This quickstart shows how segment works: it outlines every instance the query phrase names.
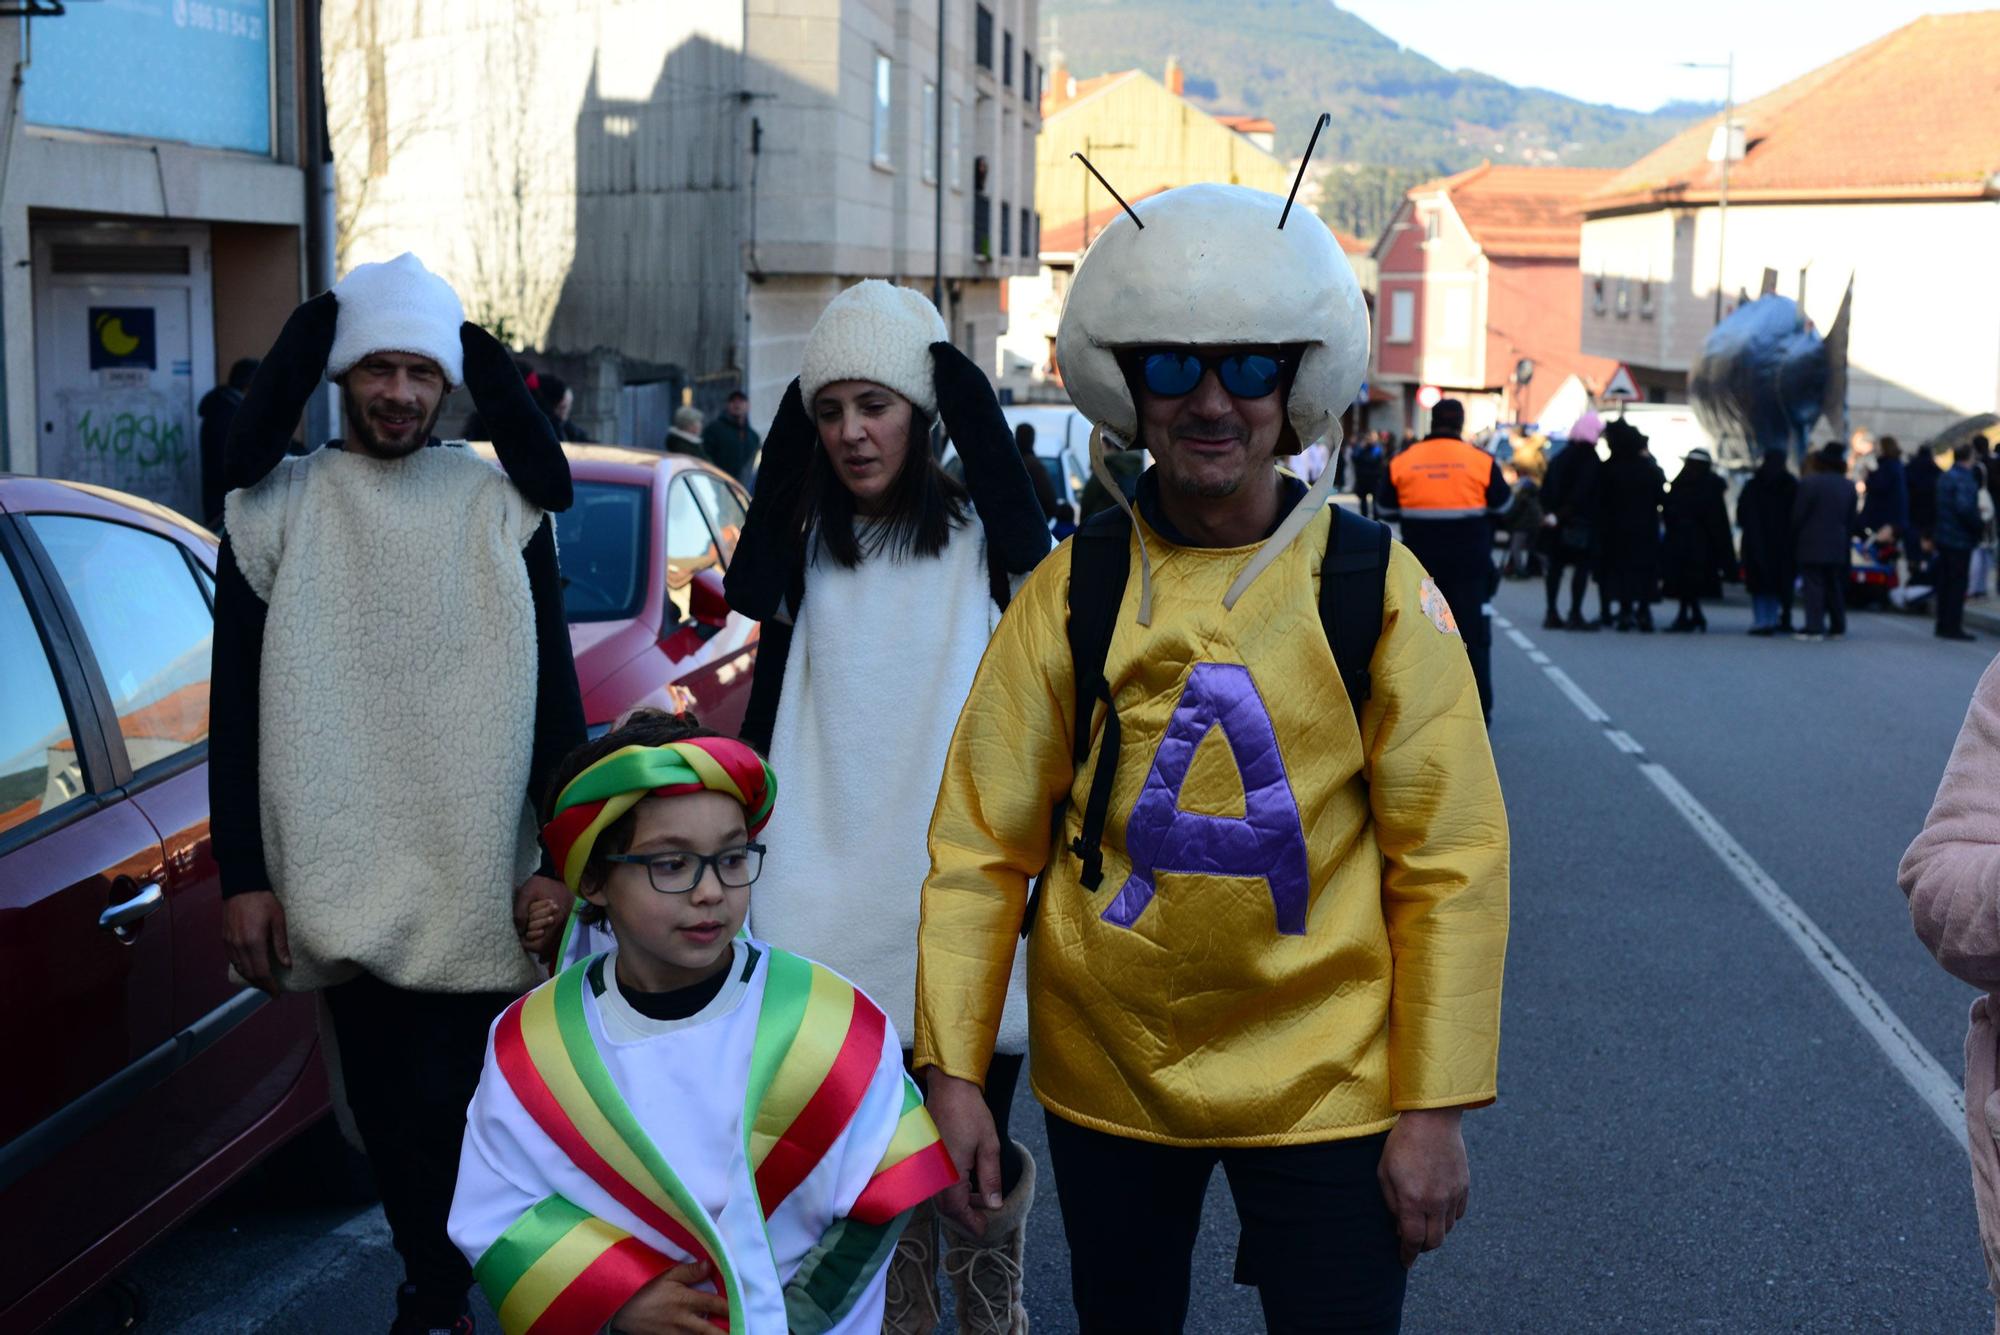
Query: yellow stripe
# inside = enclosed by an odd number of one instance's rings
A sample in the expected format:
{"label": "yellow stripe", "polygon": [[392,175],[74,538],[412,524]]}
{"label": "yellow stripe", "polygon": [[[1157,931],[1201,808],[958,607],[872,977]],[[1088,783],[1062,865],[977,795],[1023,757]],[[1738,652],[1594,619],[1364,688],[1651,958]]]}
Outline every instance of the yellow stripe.
{"label": "yellow stripe", "polygon": [[550,1306],[604,1251],[631,1235],[594,1216],[579,1223],[537,1259],[510,1290],[497,1311],[505,1335],[524,1335]]}
{"label": "yellow stripe", "polygon": [[825,1080],[846,1038],[856,1001],[854,988],[828,969],[814,967],[811,993],[799,1030],[773,1078],[770,1088],[758,1110],[750,1140],[753,1174],[796,1119]]}
{"label": "yellow stripe", "polygon": [[529,995],[522,1014],[522,1032],[535,1067],[582,1136],[615,1171],[699,1239],[701,1235],[603,1115],[578,1076],[561,1040],[554,1011],[555,985],[546,984]]}
{"label": "yellow stripe", "polygon": [[940,1138],[933,1121],[923,1105],[919,1104],[903,1115],[895,1133],[876,1170],[880,1172],[894,1166]]}
{"label": "yellow stripe", "polygon": [[734,779],[725,768],[703,749],[692,744],[676,743],[672,748],[695,772],[704,786],[711,790],[732,796],[747,807],[750,803]]}
{"label": "yellow stripe", "polygon": [[595,841],[605,829],[633,808],[643,798],[648,795],[649,790],[636,790],[608,797],[597,817],[581,832],[573,844],[565,861],[564,871],[566,884],[580,887],[583,873],[593,850]]}

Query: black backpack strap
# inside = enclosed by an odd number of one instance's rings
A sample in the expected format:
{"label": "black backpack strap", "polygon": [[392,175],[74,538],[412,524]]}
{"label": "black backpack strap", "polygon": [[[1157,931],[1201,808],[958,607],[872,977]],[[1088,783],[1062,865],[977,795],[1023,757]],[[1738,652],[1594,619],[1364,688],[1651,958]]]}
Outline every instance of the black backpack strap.
{"label": "black backpack strap", "polygon": [[1330,507],[1333,517],[1322,567],[1319,601],[1320,618],[1344,686],[1359,724],[1363,707],[1372,692],[1370,665],[1380,635],[1391,537],[1389,527],[1336,504]]}
{"label": "black backpack strap", "polygon": [[[1096,707],[1100,701],[1107,707],[1103,745],[1092,778],[1082,832],[1070,848],[1083,861],[1082,882],[1093,891],[1102,883],[1101,839],[1118,762],[1120,729],[1104,669],[1130,570],[1131,521],[1122,509],[1114,507],[1090,518],[1071,540],[1067,633],[1073,666],[1075,723],[1072,741],[1073,764],[1079,771],[1089,757]],[[1022,936],[1029,932],[1049,873],[1046,869],[1033,887],[1023,921]],[[1052,817],[1051,868],[1064,851],[1059,843],[1064,811],[1059,805]]]}

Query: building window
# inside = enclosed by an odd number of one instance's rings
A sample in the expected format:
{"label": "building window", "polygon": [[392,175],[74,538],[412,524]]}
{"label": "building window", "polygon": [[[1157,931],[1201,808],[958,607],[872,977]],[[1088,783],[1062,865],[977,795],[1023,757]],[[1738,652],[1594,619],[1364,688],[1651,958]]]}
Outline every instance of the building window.
{"label": "building window", "polygon": [[1026,208],[1022,208],[1019,212],[1020,255],[1025,258],[1033,258],[1037,251],[1032,247],[1031,212]]}
{"label": "building window", "polygon": [[1639,294],[1639,315],[1642,320],[1653,320],[1655,312],[1653,292],[1650,280],[1645,280],[1640,283]]}
{"label": "building window", "polygon": [[1387,341],[1394,343],[1409,343],[1413,341],[1414,331],[1414,293],[1408,290],[1399,290],[1391,292],[1390,303],[1390,318]]}
{"label": "building window", "polygon": [[1006,201],[1002,200],[999,205],[1000,237],[1000,255],[1005,256],[1012,254],[1011,238],[1012,234],[1011,224],[1012,213]]}
{"label": "building window", "polygon": [[1021,68],[1022,83],[1021,88],[1023,100],[1032,101],[1036,99],[1035,76],[1035,68],[1031,51],[1024,46],[1022,51]]}
{"label": "building window", "polygon": [[973,215],[973,248],[975,256],[982,260],[992,259],[991,217],[991,199],[982,193],[975,193]]}
{"label": "building window", "polygon": [[1012,87],[1014,79],[1014,40],[1011,31],[1003,32],[1002,59],[1001,72],[1003,85]]}
{"label": "building window", "polygon": [[950,104],[947,140],[948,162],[947,173],[951,189],[962,191],[964,187],[963,162],[961,149],[962,139],[962,117],[963,103],[955,98]]}
{"label": "building window", "polygon": [[1602,317],[1606,311],[1605,279],[1601,274],[1592,278],[1592,314]]}
{"label": "building window", "polygon": [[994,67],[993,34],[994,21],[992,11],[982,4],[976,7],[975,32],[975,57],[977,66],[990,72]]}
{"label": "building window", "polygon": [[927,80],[923,83],[921,140],[922,144],[922,175],[925,182],[933,184],[937,182],[937,154],[938,144],[937,133],[938,91],[935,83]]}
{"label": "building window", "polygon": [[873,160],[876,166],[886,168],[892,166],[891,147],[891,123],[893,68],[890,56],[878,53],[875,62],[875,80],[872,141]]}
{"label": "building window", "polygon": [[1430,212],[1425,214],[1423,218],[1424,228],[1424,235],[1426,243],[1437,240],[1439,232],[1439,215],[1435,212]]}
{"label": "building window", "polygon": [[1615,298],[1615,314],[1617,319],[1626,319],[1630,317],[1631,307],[1629,280],[1621,277],[1617,283]]}

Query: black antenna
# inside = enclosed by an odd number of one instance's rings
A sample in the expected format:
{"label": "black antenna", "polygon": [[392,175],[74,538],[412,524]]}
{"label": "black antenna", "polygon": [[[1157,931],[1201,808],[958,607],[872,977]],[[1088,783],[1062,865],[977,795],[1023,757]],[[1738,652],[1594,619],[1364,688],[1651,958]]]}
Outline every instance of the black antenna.
{"label": "black antenna", "polygon": [[1283,230],[1320,134],[1330,124],[1331,114],[1323,112],[1319,117],[1299,169],[1278,225],[1278,230]]}
{"label": "black antenna", "polygon": [[1114,198],[1141,231],[1144,225],[1132,208],[1085,156],[1080,152],[1074,152],[1070,155],[1080,162]]}

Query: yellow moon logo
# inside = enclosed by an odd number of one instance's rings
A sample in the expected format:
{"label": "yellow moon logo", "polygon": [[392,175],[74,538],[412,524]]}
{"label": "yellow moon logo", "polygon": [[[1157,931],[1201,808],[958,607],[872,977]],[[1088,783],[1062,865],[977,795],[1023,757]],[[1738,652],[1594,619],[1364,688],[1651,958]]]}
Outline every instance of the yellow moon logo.
{"label": "yellow moon logo", "polygon": [[119,317],[101,314],[96,321],[97,334],[104,348],[115,356],[123,357],[132,354],[140,345],[140,339],[126,332]]}

